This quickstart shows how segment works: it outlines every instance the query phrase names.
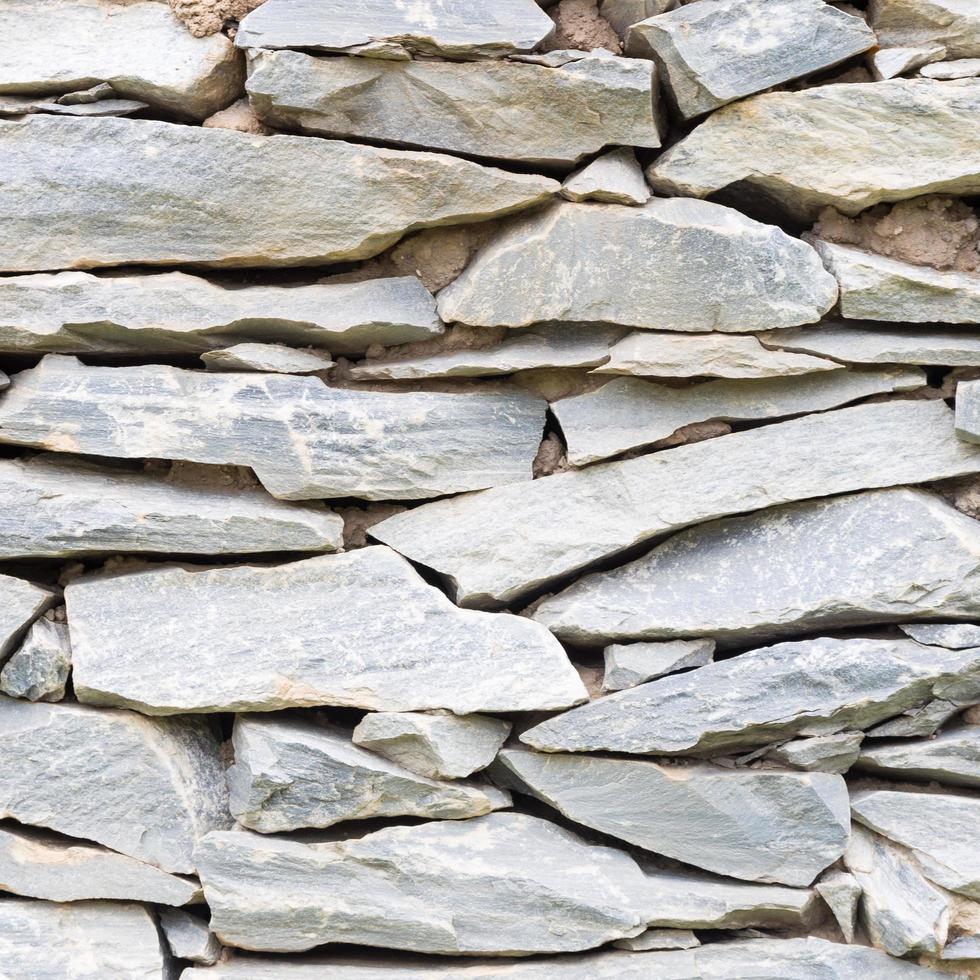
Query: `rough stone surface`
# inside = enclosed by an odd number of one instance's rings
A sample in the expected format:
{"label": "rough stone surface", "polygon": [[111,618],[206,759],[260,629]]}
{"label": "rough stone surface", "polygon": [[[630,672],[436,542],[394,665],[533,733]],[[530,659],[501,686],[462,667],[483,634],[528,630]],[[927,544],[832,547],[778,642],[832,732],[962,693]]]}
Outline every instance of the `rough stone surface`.
{"label": "rough stone surface", "polygon": [[[438,295],[438,308],[442,319],[480,326],[523,326],[546,320],[585,321],[686,332],[745,331],[814,322],[836,301],[837,286],[809,245],[721,205],[682,199],[653,199],[640,208],[564,202],[511,224],[479,253],[458,278]],[[581,249],[576,243],[601,239],[603,248]]]}
{"label": "rough stone surface", "polygon": [[0,671],[0,691],[12,697],[22,698],[32,701],[58,701],[63,698],[71,664],[71,651],[68,626],[42,617],[34,622],[25,640]]}
{"label": "rough stone surface", "polygon": [[625,35],[629,27],[641,21],[673,9],[678,6],[678,0],[599,0],[599,11],[603,18],[621,35]]}
{"label": "rough stone surface", "polygon": [[[378,148],[288,135],[270,139],[230,131],[123,119],[68,119],[34,114],[22,122],[0,122],[0,204],[10,245],[0,262],[3,271],[30,271],[140,263],[151,265],[190,263],[210,266],[267,267],[321,264],[369,257],[392,245],[409,230],[468,222],[504,215],[545,201],[560,188],[556,181],[536,175],[513,174],[449,156]],[[234,180],[214,180],[214,173],[234,174]],[[44,223],[47,235],[37,235],[38,222]],[[39,182],[46,187],[43,198],[37,196]]]}
{"label": "rough stone surface", "polygon": [[[116,577],[79,579],[67,585],[66,601],[72,628],[75,692],[81,701],[131,706],[155,714],[206,711],[266,710],[328,704],[395,711],[443,708],[462,714],[483,711],[555,710],[585,700],[586,692],[560,645],[540,626],[520,617],[460,610],[417,575],[408,562],[386,548],[375,547],[268,568],[245,566],[207,570],[164,566]],[[179,623],[173,617],[174,608],[182,610]]]}
{"label": "rough stone surface", "polygon": [[[903,738],[931,736],[950,718],[962,710],[963,704],[943,699],[934,699],[921,706],[908,709],[895,718],[868,729],[866,733],[869,738]],[[968,700],[974,700],[976,696],[972,690],[968,693]]]}
{"label": "rough stone surface", "polygon": [[48,608],[54,605],[56,598],[55,594],[46,589],[14,576],[0,574],[0,662],[4,661],[18,646],[31,624],[35,620]]}
{"label": "rough stone surface", "polygon": [[611,645],[604,650],[603,690],[608,691],[624,690],[663,676],[690,668],[705,666],[712,661],[715,645],[711,640],[681,640],[662,643],[642,643],[622,645]]}
{"label": "rough stone surface", "polygon": [[274,131],[260,122],[247,97],[243,97],[235,102],[204,120],[202,124],[205,128],[226,129],[258,135],[272,135]]}
{"label": "rough stone surface", "polygon": [[870,0],[868,7],[868,20],[883,47],[940,43],[946,48],[948,58],[955,59],[980,57],[980,12],[970,0]]}
{"label": "rough stone surface", "polygon": [[946,732],[929,739],[887,744],[871,743],[861,750],[857,765],[861,769],[903,780],[923,780],[970,787],[980,787],[980,727],[973,726]]}
{"label": "rough stone surface", "polygon": [[940,960],[980,959],[980,937],[973,935],[960,937],[947,943],[940,956]]}
{"label": "rough stone surface", "polygon": [[260,343],[243,343],[226,348],[204,353],[201,358],[207,370],[233,372],[248,371],[294,374],[309,374],[328,370],[336,365],[327,352],[309,349],[299,350],[280,345]]}
{"label": "rough stone surface", "polygon": [[561,196],[568,200],[576,202],[591,201],[629,205],[643,205],[652,197],[632,146],[623,146],[605,153],[568,177],[562,185]]}
{"label": "rough stone surface", "polygon": [[929,64],[922,67],[920,74],[928,78],[942,80],[951,80],[965,78],[972,78],[980,76],[980,58],[968,58]]}
{"label": "rough stone surface", "polygon": [[690,930],[658,929],[649,929],[637,937],[626,939],[616,940],[611,944],[617,948],[638,951],[678,949],[690,949],[701,945],[700,941],[694,933]]}
{"label": "rough stone surface", "polygon": [[829,907],[847,943],[851,943],[854,939],[858,908],[862,890],[854,876],[847,872],[834,868],[824,873],[815,885],[815,890]]}
{"label": "rough stone surface", "polygon": [[174,909],[167,909],[160,912],[159,921],[173,957],[205,965],[212,965],[216,963],[222,952],[221,944],[209,929],[207,923],[189,913]]}
{"label": "rough stone surface", "polygon": [[195,37],[209,36],[218,33],[227,22],[240,20],[250,11],[261,4],[265,0],[169,0],[170,6],[174,14]]}
{"label": "rough stone surface", "polygon": [[980,647],[980,626],[967,623],[939,624],[927,624],[900,624],[900,629],[909,636],[921,643],[955,649],[963,649],[971,647]]}
{"label": "rough stone surface", "polygon": [[578,49],[586,51],[598,50],[618,54],[621,50],[621,43],[615,31],[600,13],[597,0],[559,0],[550,8],[549,13],[555,24],[555,32],[545,40],[541,47],[546,50],[553,49]]}
{"label": "rough stone surface", "polygon": [[880,49],[871,54],[869,59],[873,76],[876,81],[882,81],[909,73],[931,62],[941,61],[947,53],[945,47],[940,44],[929,44],[916,47],[901,47]]}
{"label": "rough stone surface", "polygon": [[852,767],[858,758],[863,737],[861,733],[846,732],[794,740],[769,750],[766,754],[767,759],[798,769],[836,773],[844,773]]}
{"label": "rough stone surface", "polygon": [[955,418],[956,434],[962,439],[970,443],[980,443],[980,381],[969,381],[958,385],[956,391],[956,411]]}

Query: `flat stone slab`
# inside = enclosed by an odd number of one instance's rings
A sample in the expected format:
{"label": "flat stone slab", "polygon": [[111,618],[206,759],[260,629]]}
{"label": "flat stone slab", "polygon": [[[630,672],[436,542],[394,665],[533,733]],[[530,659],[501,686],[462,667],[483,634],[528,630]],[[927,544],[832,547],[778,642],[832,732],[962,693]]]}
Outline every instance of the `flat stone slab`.
{"label": "flat stone slab", "polygon": [[243,343],[227,348],[204,353],[201,357],[207,370],[233,372],[249,371],[291,374],[310,374],[328,370],[336,365],[328,353],[314,350],[299,350],[280,345],[260,343]]}
{"label": "flat stone slab", "polygon": [[882,47],[916,44],[941,43],[946,49],[948,58],[955,59],[980,57],[980,12],[970,3],[965,4],[956,0],[878,0],[868,12],[870,26],[875,30]]}
{"label": "flat stone slab", "polygon": [[968,623],[934,624],[925,623],[921,624],[900,624],[899,628],[910,637],[923,644],[939,646],[954,649],[963,649],[971,647],[980,647],[980,626]]}
{"label": "flat stone slab", "polygon": [[569,462],[577,467],[669,438],[686,426],[708,421],[747,421],[823,411],[872,395],[909,390],[925,385],[926,374],[913,368],[894,368],[875,371],[833,371],[798,376],[752,380],[716,380],[681,389],[634,378],[622,378],[610,381],[597,390],[552,402],[551,407],[566,440]]}
{"label": "flat stone slab", "polygon": [[201,38],[192,36],[167,7],[155,2],[137,2],[123,5],[89,0],[61,0],[39,4],[26,0],[5,0],[0,6],[0,35],[5,39],[0,59],[0,95],[18,94],[55,96],[107,82],[119,98],[147,103],[157,110],[199,122],[233,101],[241,88],[245,69],[231,41],[221,33]]}
{"label": "flat stone slab", "polygon": [[0,698],[0,731],[6,748],[0,758],[0,816],[93,841],[169,872],[193,873],[192,851],[197,840],[211,830],[230,826],[223,764],[219,757],[219,744],[205,719],[149,719],[133,712],[94,708],[77,704],[44,704]]}
{"label": "flat stone slab", "polygon": [[[894,718],[868,729],[866,735],[870,738],[911,738],[932,736],[947,721],[962,710],[965,704],[940,698],[928,702],[920,707],[910,708]],[[970,689],[968,699],[973,700],[977,695]]]}
{"label": "flat stone slab", "polygon": [[616,691],[631,688],[656,678],[690,668],[705,666],[712,661],[715,645],[713,640],[681,640],[662,643],[642,643],[607,646],[603,652],[604,656],[603,691]]}
{"label": "flat stone slab", "polygon": [[[563,202],[511,224],[484,247],[456,280],[440,292],[437,305],[442,319],[474,325],[520,327],[547,320],[598,322],[645,328],[686,332],[720,331],[741,332],[814,322],[836,302],[836,281],[824,270],[815,252],[805,243],[721,205],[686,199],[658,199],[639,207]],[[581,249],[581,241],[603,241],[603,248]]]}
{"label": "flat stone slab", "polygon": [[148,275],[101,276],[74,271],[0,277],[0,352],[177,354],[198,353],[259,339],[297,346],[317,346],[339,354],[359,354],[375,343],[385,346],[428,340],[440,335],[444,329],[435,312],[435,300],[418,279],[411,277],[383,278],[354,283],[324,283],[291,287],[252,285],[231,289],[181,271]]}
{"label": "flat stone slab", "polygon": [[573,202],[592,201],[630,205],[643,205],[652,197],[632,146],[622,146],[605,153],[571,175],[563,183],[560,196]]}
{"label": "flat stone slab", "polygon": [[0,672],[0,691],[10,696],[35,701],[41,700],[53,702],[63,699],[71,666],[71,648],[67,624],[55,622],[43,617],[34,621],[23,643],[12,655]]}
{"label": "flat stone slab", "polygon": [[874,79],[880,81],[904,75],[931,62],[941,61],[946,53],[945,46],[938,44],[928,44],[914,47],[880,48],[869,56],[871,72]]}
{"label": "flat stone slab", "polygon": [[956,434],[964,441],[975,444],[980,442],[980,382],[973,381],[958,384],[956,389],[955,412],[955,420]]}
{"label": "flat stone slab", "polygon": [[426,584],[408,562],[386,548],[374,547],[272,567],[246,566],[206,569],[165,566],[120,576],[76,579],[65,590],[72,633],[75,693],[84,702],[130,706],[151,714],[282,709],[287,707],[333,705],[396,711],[444,708],[456,713],[555,710],[586,700],[586,691],[559,643],[542,627],[522,617],[461,611],[438,590]]}
{"label": "flat stone slab", "polygon": [[876,38],[863,19],[830,7],[821,0],[714,0],[703,8],[680,8],[630,25],[625,46],[634,57],[655,58],[663,73],[666,89],[685,120],[701,115],[735,100],[833,66],[875,46]]}
{"label": "flat stone slab", "polygon": [[531,478],[531,465],[541,440],[547,404],[521,390],[469,393],[359,391],[328,387],[321,379],[275,374],[216,374],[164,366],[90,367],[71,357],[47,354],[39,366],[16,374],[0,400],[0,443],[119,458],[157,458],[249,466],[272,496],[291,500],[354,496],[366,499],[419,499]]}
{"label": "flat stone slab", "polygon": [[[369,257],[391,246],[409,230],[495,218],[543,202],[560,189],[557,181],[535,175],[514,174],[445,155],[384,149],[338,141],[281,135],[269,138],[227,130],[112,118],[75,119],[37,114],[18,122],[0,122],[0,202],[11,246],[0,261],[1,271],[18,272],[127,264],[268,267],[323,264]],[[38,212],[37,187],[44,185],[43,212]],[[214,180],[216,172],[235,175],[233,180]],[[43,217],[45,234],[38,234],[38,220]]]}
{"label": "flat stone slab", "polygon": [[955,437],[950,410],[940,402],[896,402],[853,407],[736,433],[642,457],[548,477],[525,484],[427,504],[385,520],[370,530],[373,537],[446,576],[460,605],[491,606],[506,603],[665,532],[710,519],[789,501],[875,487],[930,481],[980,471],[980,451]]}
{"label": "flat stone slab", "polygon": [[934,63],[923,66],[919,73],[924,77],[941,80],[950,80],[964,78],[971,78],[980,76],[980,58],[968,58]]}
{"label": "flat stone slab", "polygon": [[611,944],[617,948],[638,951],[679,949],[690,949],[701,945],[700,941],[692,930],[656,929],[648,930],[635,938],[616,940]]}
{"label": "flat stone slab", "polygon": [[374,58],[318,58],[295,51],[263,52],[250,60],[247,88],[251,105],[262,122],[274,127],[354,140],[372,139],[389,144],[512,161],[539,167],[567,167],[609,145],[660,147],[659,90],[655,66],[647,61],[613,57],[590,57],[556,68],[510,62],[393,61]]}
{"label": "flat stone slab", "polygon": [[110,116],[125,117],[149,108],[147,103],[135,100],[107,98],[89,103],[63,104],[38,97],[22,95],[0,95],[0,118],[21,116],[32,113],[45,113],[59,115],[91,117]]}
{"label": "flat stone slab", "polygon": [[858,768],[902,780],[917,780],[934,781],[950,785],[980,787],[980,727],[971,727],[944,732],[932,738],[888,744],[870,743],[862,749],[857,763]]}
{"label": "flat stone slab", "polygon": [[30,625],[36,619],[47,609],[55,604],[57,597],[55,593],[18,577],[0,574],[0,663],[19,646]]}
{"label": "flat stone slab", "polygon": [[611,571],[586,576],[538,607],[533,618],[570,643],[593,643],[709,637],[730,646],[860,625],[908,620],[980,617],[980,525],[935,495],[910,488],[895,488],[822,500],[806,501],[709,523],[685,530],[639,559]]}
{"label": "flat stone slab", "polygon": [[793,740],[771,748],[765,755],[765,759],[798,769],[836,773],[846,773],[857,761],[864,736],[862,732],[843,732],[827,735],[820,735]]}
{"label": "flat stone slab", "polygon": [[[980,109],[980,84],[970,79],[949,84],[926,79],[896,79],[870,84],[828,84],[794,92],[773,92],[759,95],[717,111],[653,162],[646,172],[654,191],[700,198],[725,191],[729,198],[748,204],[761,199],[795,221],[811,223],[827,205],[851,216],[880,202],[902,200],[928,193],[967,195],[980,193],[980,134],[974,122]],[[896,159],[904,161],[901,169],[893,166]]]}

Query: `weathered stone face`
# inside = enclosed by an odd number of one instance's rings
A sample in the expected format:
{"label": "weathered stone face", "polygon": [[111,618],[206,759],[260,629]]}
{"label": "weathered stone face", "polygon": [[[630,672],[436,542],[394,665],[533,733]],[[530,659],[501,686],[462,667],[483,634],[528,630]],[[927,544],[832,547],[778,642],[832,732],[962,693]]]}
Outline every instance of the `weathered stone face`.
{"label": "weathered stone face", "polygon": [[969,443],[980,443],[980,382],[974,381],[958,384],[956,394],[956,414],[955,419],[956,433],[960,438]]}
{"label": "weathered stone face", "polygon": [[868,19],[883,48],[914,44],[939,43],[945,47],[947,59],[980,58],[980,12],[971,3],[960,0],[870,0],[868,7]]}
{"label": "weathered stone face", "polygon": [[25,640],[0,671],[0,691],[13,697],[25,698],[32,701],[60,701],[65,695],[65,689],[71,665],[71,650],[67,624],[54,622],[42,617],[34,622]]}
{"label": "weathered stone face", "polygon": [[303,375],[326,371],[335,366],[328,353],[310,350],[298,350],[280,345],[243,343],[227,348],[204,353],[201,358],[207,370],[227,372],[265,372]]}
{"label": "weathered stone face", "polygon": [[55,593],[24,580],[10,575],[0,575],[0,661],[6,660],[8,655],[16,649],[31,623],[47,609],[54,605],[56,600]]}
{"label": "weathered stone face", "polygon": [[173,957],[207,965],[215,964],[222,953],[222,946],[210,931],[206,922],[186,912],[176,909],[163,909],[159,914],[159,920]]}
{"label": "weathered stone face", "polygon": [[562,183],[561,196],[574,202],[593,201],[631,205],[642,205],[650,199],[651,195],[633,149],[629,147],[621,147],[605,153],[571,175]]}
{"label": "weathered stone face", "polygon": [[715,645],[710,639],[659,643],[643,643],[608,646],[604,651],[603,690],[612,691],[627,689],[665,675],[690,668],[704,666],[712,661]]}
{"label": "weathered stone face", "polygon": [[850,873],[833,868],[823,874],[816,884],[814,888],[830,909],[847,943],[853,943],[859,902],[862,894],[862,888]]}
{"label": "weathered stone face", "polygon": [[971,647],[980,647],[980,626],[966,623],[938,624],[900,624],[900,629],[910,637],[924,644],[945,647],[952,649],[963,649]]}
{"label": "weathered stone face", "polygon": [[980,727],[971,726],[941,733],[933,738],[888,744],[870,743],[862,748],[857,764],[858,768],[903,780],[915,780],[934,781],[949,785],[980,787]]}
{"label": "weathered stone face", "polygon": [[849,770],[857,760],[864,735],[860,732],[843,732],[833,734],[816,736],[793,740],[769,749],[765,755],[766,759],[798,769],[836,773],[843,773]]}

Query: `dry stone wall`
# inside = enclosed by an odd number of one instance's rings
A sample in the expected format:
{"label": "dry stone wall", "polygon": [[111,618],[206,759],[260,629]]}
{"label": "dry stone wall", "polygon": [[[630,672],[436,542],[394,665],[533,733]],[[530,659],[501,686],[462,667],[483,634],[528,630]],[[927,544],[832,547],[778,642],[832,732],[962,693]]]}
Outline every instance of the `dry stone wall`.
{"label": "dry stone wall", "polygon": [[980,1],[965,0],[0,0],[0,977],[10,980],[895,980],[980,974]]}

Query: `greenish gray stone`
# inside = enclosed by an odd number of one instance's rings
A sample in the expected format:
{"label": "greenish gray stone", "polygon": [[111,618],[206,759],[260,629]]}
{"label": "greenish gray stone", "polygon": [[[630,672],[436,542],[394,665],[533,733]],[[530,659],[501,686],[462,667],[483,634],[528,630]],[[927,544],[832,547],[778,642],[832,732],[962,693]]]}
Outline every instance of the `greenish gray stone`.
{"label": "greenish gray stone", "polygon": [[[868,729],[866,735],[870,738],[894,738],[923,737],[932,735],[950,718],[962,710],[964,704],[942,699],[934,699],[921,706],[908,709],[897,717]],[[978,696],[972,688],[968,693],[968,701],[974,701]]]}
{"label": "greenish gray stone", "polygon": [[642,643],[608,646],[603,652],[604,658],[603,691],[616,691],[631,688],[657,678],[690,668],[705,666],[712,661],[715,647],[714,640],[678,640],[661,643]]}
{"label": "greenish gray stone", "polygon": [[234,372],[265,372],[291,374],[310,374],[328,370],[336,365],[327,352],[312,350],[299,350],[281,345],[260,343],[244,343],[202,354],[201,358],[207,370]]}
{"label": "greenish gray stone", "polygon": [[206,922],[187,912],[176,909],[163,909],[159,914],[159,921],[172,955],[177,958],[204,965],[214,965],[221,955],[223,947],[208,927]]}
{"label": "greenish gray stone", "polygon": [[835,868],[831,868],[823,874],[813,887],[830,909],[847,943],[851,943],[854,939],[858,908],[862,892],[861,887],[851,873]]}
{"label": "greenish gray stone", "polygon": [[591,201],[629,205],[642,205],[650,199],[651,194],[632,146],[624,146],[606,152],[567,178],[562,185],[561,196],[574,202]]}
{"label": "greenish gray stone", "polygon": [[71,667],[71,648],[67,624],[54,622],[42,616],[33,623],[26,638],[0,671],[0,691],[12,697],[23,698],[32,701],[59,701],[65,696],[65,688]]}
{"label": "greenish gray stone", "polygon": [[0,662],[4,661],[19,645],[31,624],[47,609],[55,604],[57,597],[53,592],[17,577],[0,574]]}
{"label": "greenish gray stone", "polygon": [[843,773],[849,770],[855,763],[859,755],[863,734],[859,732],[845,732],[794,740],[771,749],[765,754],[767,759],[794,768],[812,771]]}
{"label": "greenish gray stone", "polygon": [[903,780],[922,780],[969,787],[980,787],[980,728],[971,726],[941,733],[933,738],[892,744],[871,744],[862,748],[857,763],[857,768]]}

